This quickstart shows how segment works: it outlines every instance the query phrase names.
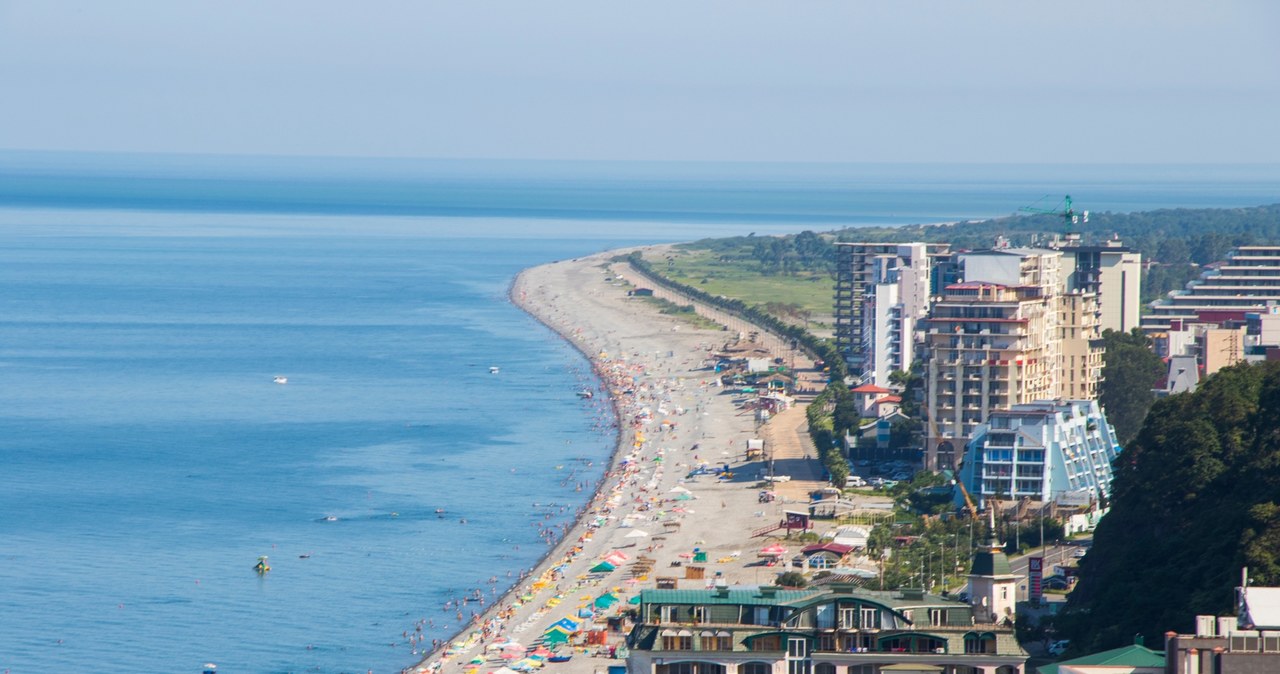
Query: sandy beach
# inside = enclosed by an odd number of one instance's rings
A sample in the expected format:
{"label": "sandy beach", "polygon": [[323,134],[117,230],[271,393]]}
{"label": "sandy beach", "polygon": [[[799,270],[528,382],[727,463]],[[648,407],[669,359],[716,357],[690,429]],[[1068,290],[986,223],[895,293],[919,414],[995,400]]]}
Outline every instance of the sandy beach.
{"label": "sandy beach", "polygon": [[[750,325],[737,322],[732,330],[699,329],[659,312],[652,303],[629,296],[620,276],[638,282],[625,263],[610,263],[619,250],[525,270],[511,286],[511,300],[566,339],[587,357],[609,393],[619,422],[619,443],[611,466],[576,524],[546,558],[464,632],[441,644],[411,671],[486,674],[515,661],[555,623],[570,617],[583,629],[601,630],[640,589],[654,586],[659,578],[673,579],[682,588],[704,587],[718,577],[730,584],[772,583],[779,569],[762,564],[756,553],[772,539],[751,532],[779,522],[788,508],[804,510],[805,492],[817,485],[820,471],[803,434],[803,406],[798,406],[759,428],[754,413],[735,406],[736,394],[714,385],[715,374],[707,367],[709,355]],[[602,634],[603,642],[577,648],[561,645],[559,654],[573,654],[569,661],[548,664],[543,671],[570,674],[603,671],[626,663],[607,654],[625,640],[627,626]],[[759,503],[759,477],[766,467],[761,460],[745,461],[746,440],[764,436],[787,450],[773,457],[797,477],[777,490],[780,498],[772,503]],[[621,602],[591,618],[579,617],[607,592]],[[688,476],[703,462],[717,468],[728,465],[734,477],[723,479],[711,474]],[[611,555],[614,570],[594,573],[590,570]],[[763,340],[782,358],[782,340]],[[704,553],[706,562],[693,563],[695,552]],[[786,429],[780,437],[774,423]]]}

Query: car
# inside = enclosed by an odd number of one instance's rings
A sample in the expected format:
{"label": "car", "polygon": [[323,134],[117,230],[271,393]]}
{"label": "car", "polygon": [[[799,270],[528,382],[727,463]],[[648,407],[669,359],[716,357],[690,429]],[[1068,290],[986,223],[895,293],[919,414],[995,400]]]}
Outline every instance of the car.
{"label": "car", "polygon": [[867,486],[868,482],[861,477],[856,475],[851,475],[846,478],[845,487],[848,488],[858,488]]}
{"label": "car", "polygon": [[869,486],[878,489],[883,487],[885,483],[885,479],[880,477],[875,477],[868,481]]}
{"label": "car", "polygon": [[1071,582],[1069,578],[1059,575],[1055,575],[1042,579],[1042,588],[1048,590],[1066,590],[1070,588]]}
{"label": "car", "polygon": [[882,480],[882,484],[879,488],[886,490],[891,489],[899,484],[899,481],[893,480]]}
{"label": "car", "polygon": [[1058,640],[1050,643],[1046,650],[1047,650],[1048,654],[1055,657],[1059,657],[1065,653],[1069,645],[1070,641],[1068,640]]}
{"label": "car", "polygon": [[1072,554],[1073,558],[1079,559],[1085,557],[1088,551],[1088,548],[1077,548]]}

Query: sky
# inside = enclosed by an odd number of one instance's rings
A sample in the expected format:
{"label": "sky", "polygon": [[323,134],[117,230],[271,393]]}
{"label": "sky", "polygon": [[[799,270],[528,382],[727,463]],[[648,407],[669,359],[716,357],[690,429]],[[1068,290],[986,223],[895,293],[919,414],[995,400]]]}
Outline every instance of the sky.
{"label": "sky", "polygon": [[380,157],[742,161],[1037,163],[1280,163],[1280,3],[1272,1],[888,1],[533,1],[131,0],[0,0],[0,149]]}

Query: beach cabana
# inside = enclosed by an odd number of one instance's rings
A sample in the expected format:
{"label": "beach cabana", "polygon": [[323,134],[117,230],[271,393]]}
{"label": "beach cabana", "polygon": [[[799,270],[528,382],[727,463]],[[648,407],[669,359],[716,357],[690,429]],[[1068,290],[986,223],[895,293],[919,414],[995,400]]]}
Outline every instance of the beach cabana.
{"label": "beach cabana", "polygon": [[595,599],[594,606],[598,609],[608,609],[619,601],[617,597],[611,593],[606,593]]}
{"label": "beach cabana", "polygon": [[608,561],[603,561],[589,569],[590,572],[595,573],[607,573],[615,570],[616,566]]}

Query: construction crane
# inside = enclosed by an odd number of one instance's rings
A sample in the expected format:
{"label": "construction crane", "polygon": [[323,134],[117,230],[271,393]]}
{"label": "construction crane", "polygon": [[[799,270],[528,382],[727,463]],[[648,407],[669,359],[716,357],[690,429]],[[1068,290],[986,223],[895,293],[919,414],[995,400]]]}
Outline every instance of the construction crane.
{"label": "construction crane", "polygon": [[[979,516],[977,509],[968,491],[959,475],[957,470],[953,475],[953,482],[960,490],[963,496],[969,516],[976,520]],[[928,421],[931,438],[925,440],[935,442],[938,437],[937,423],[930,417]]]}
{"label": "construction crane", "polygon": [[[1047,209],[1035,207],[1034,205],[1020,208],[1019,211],[1029,213],[1055,215],[1062,217],[1067,225],[1079,224],[1088,222],[1089,214],[1088,210],[1078,213],[1073,209],[1072,203],[1072,199],[1070,195],[1066,195],[1063,201],[1055,209]],[[1042,197],[1041,201],[1049,196]]]}
{"label": "construction crane", "polygon": [[976,519],[979,517],[978,512],[973,502],[969,493],[964,484],[962,479],[957,475],[954,481],[959,488],[964,498],[967,510],[971,518]]}

